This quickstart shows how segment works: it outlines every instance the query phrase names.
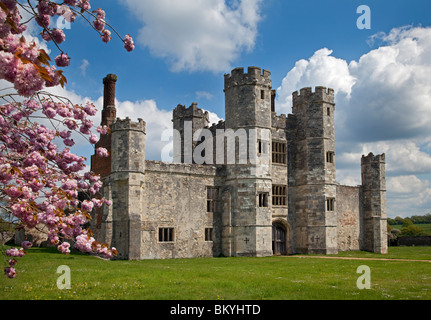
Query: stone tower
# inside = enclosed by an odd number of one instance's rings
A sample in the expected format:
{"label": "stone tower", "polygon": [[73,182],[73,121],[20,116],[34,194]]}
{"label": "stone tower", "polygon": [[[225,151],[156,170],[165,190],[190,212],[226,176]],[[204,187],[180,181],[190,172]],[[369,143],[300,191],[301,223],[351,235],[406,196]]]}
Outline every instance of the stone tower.
{"label": "stone tower", "polygon": [[295,197],[294,208],[289,209],[295,211],[296,245],[298,253],[307,253],[332,254],[338,252],[337,241],[336,189],[335,170],[334,95],[334,90],[323,87],[316,87],[314,92],[309,87],[293,93],[293,113],[295,121],[294,129],[295,143],[291,153],[294,158],[289,169],[289,174],[293,178],[295,187],[290,196]]}
{"label": "stone tower", "polygon": [[362,184],[363,219],[364,241],[363,250],[384,254],[388,253],[387,234],[386,192],[385,163],[385,154],[375,156],[371,153],[367,156],[363,156],[361,160]]}
{"label": "stone tower", "polygon": [[226,183],[223,194],[222,233],[222,251],[224,255],[233,256],[265,256],[272,255],[272,230],[270,200],[272,190],[270,170],[271,160],[270,153],[271,131],[271,83],[270,72],[256,67],[249,67],[246,74],[243,68],[234,69],[231,74],[225,74],[225,111],[226,119],[225,130],[227,149],[235,152],[235,163],[226,165]]}
{"label": "stone tower", "polygon": [[197,103],[192,103],[192,105],[188,108],[182,105],[178,105],[173,112],[173,122],[174,136],[173,163],[193,163],[193,151],[199,142],[193,140],[199,140],[193,138],[196,132],[201,129],[209,126],[209,116],[208,112],[205,112],[197,107]]}
{"label": "stone tower", "polygon": [[105,195],[109,195],[113,201],[113,205],[109,210],[103,222],[105,224],[103,232],[106,236],[105,241],[118,249],[118,259],[136,260],[141,258],[141,230],[143,206],[145,165],[145,144],[146,136],[145,131],[146,123],[141,119],[137,122],[132,122],[128,117],[124,120],[117,119],[111,126],[112,150],[112,154],[111,173],[105,187]]}

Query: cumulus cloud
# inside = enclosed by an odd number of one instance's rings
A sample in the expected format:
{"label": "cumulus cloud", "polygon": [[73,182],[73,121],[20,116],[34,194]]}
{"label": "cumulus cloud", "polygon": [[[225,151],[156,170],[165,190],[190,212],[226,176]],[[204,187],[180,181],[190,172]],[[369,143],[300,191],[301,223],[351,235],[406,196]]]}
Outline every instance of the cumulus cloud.
{"label": "cumulus cloud", "polygon": [[308,60],[303,59],[296,62],[295,67],[288,72],[281,85],[277,90],[277,106],[282,113],[290,113],[292,105],[292,92],[296,91],[304,87],[313,87],[323,85],[334,89],[336,94],[340,96],[350,96],[355,79],[350,73],[348,65],[346,61],[332,56],[333,51],[325,48],[319,50]]}
{"label": "cumulus cloud", "polygon": [[[298,61],[293,69],[288,72],[277,91],[278,95],[277,106],[284,113],[291,113],[291,93],[304,87],[325,86],[335,89],[337,154],[337,179],[342,183],[353,185],[360,184],[360,157],[371,152],[375,154],[386,153],[388,181],[388,197],[392,200],[388,207],[394,210],[398,206],[407,209],[409,204],[418,212],[431,203],[431,191],[427,181],[419,180],[418,175],[431,172],[431,89],[431,28],[414,27],[408,26],[393,29],[390,33],[378,33],[370,38],[370,43],[378,47],[363,55],[358,61],[348,62],[340,58],[334,57],[332,51],[326,48],[316,51],[312,57]],[[414,199],[415,206],[408,198]]]}
{"label": "cumulus cloud", "polygon": [[244,51],[249,51],[254,47],[257,35],[257,27],[261,18],[259,8],[263,0],[240,0],[236,1],[214,0],[185,0],[181,1],[165,0],[123,0],[143,24],[138,36],[138,42],[147,47],[154,56],[165,58],[169,63],[173,71],[186,71],[207,70],[217,72],[230,69],[230,64]]}

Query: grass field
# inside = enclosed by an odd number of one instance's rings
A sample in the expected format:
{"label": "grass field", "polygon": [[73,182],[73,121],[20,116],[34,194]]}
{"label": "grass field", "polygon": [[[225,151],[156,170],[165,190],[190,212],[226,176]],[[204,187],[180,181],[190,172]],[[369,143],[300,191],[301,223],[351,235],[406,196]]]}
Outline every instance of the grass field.
{"label": "grass field", "polygon": [[[389,254],[384,256],[365,252],[347,252],[337,255],[340,259],[323,259],[316,256],[303,257],[299,256],[256,258],[214,258],[136,261],[106,261],[95,257],[75,253],[65,256],[50,248],[32,248],[28,250],[28,255],[20,259],[17,268],[18,275],[14,280],[0,275],[0,299],[57,300],[133,299],[158,300],[262,300],[330,299],[347,300],[360,299],[364,300],[389,299],[431,300],[431,262],[414,260],[431,260],[431,247],[391,247]],[[355,272],[360,265],[369,265],[371,272],[371,289],[359,290],[356,284],[358,277],[362,275]],[[62,275],[55,272],[60,265],[67,265],[71,271],[71,288],[62,290],[57,288],[57,279]],[[406,261],[390,260],[365,260],[370,258],[411,259]],[[349,260],[345,258],[361,258],[361,260]]]}

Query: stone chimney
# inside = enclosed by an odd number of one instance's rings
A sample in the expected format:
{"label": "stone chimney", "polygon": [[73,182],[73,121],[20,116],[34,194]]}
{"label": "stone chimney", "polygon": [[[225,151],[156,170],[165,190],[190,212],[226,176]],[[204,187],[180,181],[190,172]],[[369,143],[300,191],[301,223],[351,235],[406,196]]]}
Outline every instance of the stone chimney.
{"label": "stone chimney", "polygon": [[106,125],[110,126],[114,122],[116,118],[115,97],[115,89],[117,78],[117,76],[113,74],[109,74],[103,79],[104,89],[104,101],[102,113],[102,118],[101,125]]}

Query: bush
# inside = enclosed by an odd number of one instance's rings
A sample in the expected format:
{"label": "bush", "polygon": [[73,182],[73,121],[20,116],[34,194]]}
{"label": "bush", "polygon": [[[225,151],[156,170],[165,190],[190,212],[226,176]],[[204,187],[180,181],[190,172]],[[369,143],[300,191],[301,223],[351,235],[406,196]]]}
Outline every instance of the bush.
{"label": "bush", "polygon": [[426,234],[425,230],[417,226],[413,225],[409,225],[407,226],[406,226],[401,229],[401,233],[400,236],[422,236],[426,235]]}

